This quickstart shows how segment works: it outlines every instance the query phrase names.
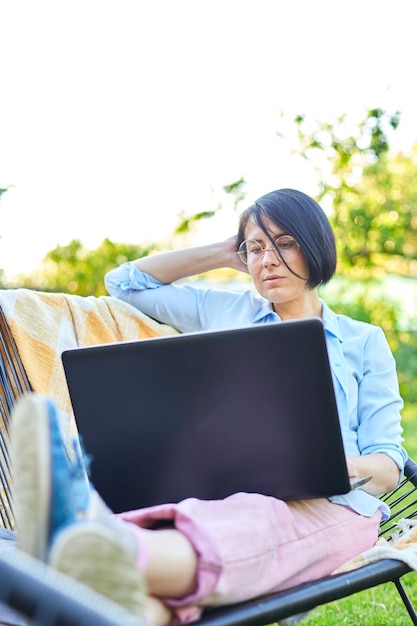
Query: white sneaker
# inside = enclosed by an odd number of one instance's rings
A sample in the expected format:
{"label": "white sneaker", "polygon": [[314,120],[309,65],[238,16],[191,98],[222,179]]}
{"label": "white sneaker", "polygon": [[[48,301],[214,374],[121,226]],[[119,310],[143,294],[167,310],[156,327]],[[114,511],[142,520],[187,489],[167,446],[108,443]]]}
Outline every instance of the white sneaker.
{"label": "white sneaker", "polygon": [[113,530],[100,524],[89,522],[79,522],[61,531],[57,536],[51,547],[49,558],[49,565],[93,589],[137,616],[143,618],[146,598],[145,586],[142,574],[138,571],[134,558],[121,545],[117,535]]}
{"label": "white sneaker", "polygon": [[75,462],[70,460],[62,439],[55,406],[51,400],[36,393],[29,393],[18,400],[11,415],[10,451],[13,481],[13,493],[18,547],[35,558],[46,561],[49,543],[54,533],[61,528],[76,521],[80,513],[85,513],[90,497],[90,490],[84,465],[79,453],[74,445]]}
{"label": "white sneaker", "polygon": [[13,481],[13,494],[18,546],[25,552],[41,560],[45,560],[48,540],[49,526],[49,507],[51,487],[51,462],[48,441],[49,432],[48,409],[45,400],[31,395],[19,400],[12,412],[11,421],[11,431],[10,452]]}

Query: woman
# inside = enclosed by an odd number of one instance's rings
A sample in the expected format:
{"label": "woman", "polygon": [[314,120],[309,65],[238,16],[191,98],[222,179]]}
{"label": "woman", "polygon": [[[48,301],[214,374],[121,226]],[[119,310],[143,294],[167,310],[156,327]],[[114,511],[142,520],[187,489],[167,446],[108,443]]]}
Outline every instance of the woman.
{"label": "woman", "polygon": [[[376,495],[396,488],[407,456],[401,445],[400,399],[394,360],[381,329],[332,312],[318,296],[317,287],[329,281],[336,268],[335,238],[324,212],[314,200],[297,190],[283,189],[264,195],[241,215],[238,236],[210,245],[158,254],[126,263],[106,275],[105,282],[109,293],[128,302],[150,316],[185,332],[236,327],[316,316],[323,319],[349,473],[352,478],[373,477],[366,485],[343,496],[288,503],[258,494],[239,493],[221,501],[190,500],[112,516],[93,489],[89,489],[65,457],[52,406],[43,399],[29,398],[17,407],[12,438],[21,450],[24,445],[33,461],[15,469],[16,512],[22,548],[104,593],[139,614],[144,604],[145,616],[153,625],[197,620],[203,607],[237,602],[330,574],[345,561],[371,547],[377,539],[379,523],[389,512]],[[179,279],[222,267],[229,267],[250,273],[257,295],[251,289],[243,293],[174,284]],[[33,471],[45,454],[51,459],[51,469]],[[140,595],[142,580],[148,592],[144,602]],[[28,493],[37,494],[36,502],[31,502]],[[52,474],[52,491],[47,492]]]}

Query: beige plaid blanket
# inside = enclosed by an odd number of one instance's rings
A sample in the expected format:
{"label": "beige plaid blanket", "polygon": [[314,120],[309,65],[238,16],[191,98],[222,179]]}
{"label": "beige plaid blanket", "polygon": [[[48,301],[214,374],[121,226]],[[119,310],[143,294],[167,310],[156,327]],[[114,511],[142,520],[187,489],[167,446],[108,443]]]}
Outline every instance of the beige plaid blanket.
{"label": "beige plaid blanket", "polygon": [[33,390],[54,400],[57,406],[62,426],[62,433],[66,441],[77,432],[60,355],[64,350],[85,346],[141,339],[177,333],[175,329],[169,326],[160,324],[125,302],[108,296],[88,297],[58,293],[39,292],[27,289],[0,290],[0,304],[8,323]]}

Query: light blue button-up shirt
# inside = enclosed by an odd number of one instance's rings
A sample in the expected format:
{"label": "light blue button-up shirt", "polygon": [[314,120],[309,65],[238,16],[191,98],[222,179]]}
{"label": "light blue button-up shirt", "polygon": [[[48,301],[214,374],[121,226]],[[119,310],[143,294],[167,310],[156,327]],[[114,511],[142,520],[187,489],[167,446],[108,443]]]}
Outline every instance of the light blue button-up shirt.
{"label": "light blue button-up shirt", "polygon": [[[378,327],[334,313],[324,302],[322,316],[340,421],[341,429],[346,455],[360,455],[380,452],[390,456],[402,472],[407,456],[402,446],[402,431],[400,414],[403,404],[399,392],[395,361],[382,330]],[[258,324],[281,321],[270,302],[248,290],[243,292],[176,284],[163,284],[137,269],[133,263],[128,262],[106,274],[105,285],[110,295],[126,301],[154,319],[173,326],[182,332],[193,332],[243,327]],[[380,507],[384,519],[389,515],[389,508],[377,498],[359,488],[347,494],[330,498],[334,502],[349,506],[362,515],[370,516]]]}

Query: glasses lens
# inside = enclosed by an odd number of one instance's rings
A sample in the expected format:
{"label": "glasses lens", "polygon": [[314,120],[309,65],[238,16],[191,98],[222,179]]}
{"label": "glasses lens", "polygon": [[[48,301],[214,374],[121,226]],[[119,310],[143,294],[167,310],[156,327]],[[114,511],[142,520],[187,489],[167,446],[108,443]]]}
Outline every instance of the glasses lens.
{"label": "glasses lens", "polygon": [[279,251],[280,255],[284,258],[286,262],[290,262],[296,259],[298,255],[299,251],[299,245],[296,240],[292,236],[284,235],[279,237],[275,240],[275,244]]}
{"label": "glasses lens", "polygon": [[243,262],[248,265],[256,265],[263,259],[264,253],[268,250],[278,251],[280,257],[284,259],[287,263],[295,260],[299,252],[299,245],[294,238],[288,235],[283,235],[276,238],[274,242],[277,250],[273,247],[265,248],[259,241],[253,240],[246,240],[240,244],[238,254]]}
{"label": "glasses lens", "polygon": [[252,265],[257,263],[261,260],[264,250],[260,244],[260,243],[255,240],[247,240],[242,242],[239,248],[239,255],[241,259],[244,263],[248,265]]}

